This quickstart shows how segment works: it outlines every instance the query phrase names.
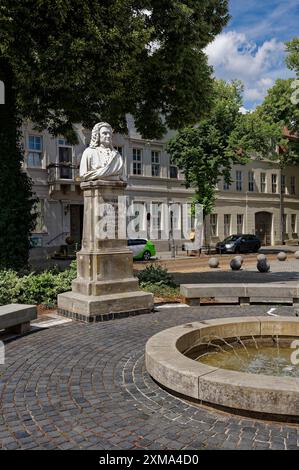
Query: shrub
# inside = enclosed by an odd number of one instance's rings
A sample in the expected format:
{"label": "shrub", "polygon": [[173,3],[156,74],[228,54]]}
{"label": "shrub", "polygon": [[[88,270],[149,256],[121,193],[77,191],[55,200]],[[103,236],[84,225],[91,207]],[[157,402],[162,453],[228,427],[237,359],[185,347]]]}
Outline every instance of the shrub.
{"label": "shrub", "polygon": [[165,299],[163,300],[168,300],[172,301],[174,300],[178,300],[181,298],[180,291],[179,287],[166,286],[165,284],[159,284],[146,283],[144,284],[140,284],[140,287],[144,290],[153,294],[154,294],[155,297],[159,297]]}
{"label": "shrub", "polygon": [[56,275],[49,271],[44,272],[39,274],[32,273],[19,279],[19,290],[18,301],[22,303],[37,304],[45,304],[51,306],[55,304],[56,300],[56,285],[55,281]]}
{"label": "shrub", "polygon": [[0,305],[12,303],[42,304],[53,308],[57,302],[57,294],[71,290],[71,286],[72,280],[76,278],[76,262],[72,262],[70,268],[58,273],[54,270],[50,271],[46,271],[39,273],[31,273],[28,275],[18,277],[17,273],[13,271],[0,271]]}
{"label": "shrub", "polygon": [[3,305],[16,302],[17,294],[17,289],[18,277],[16,272],[12,270],[0,270],[0,305]]}
{"label": "shrub", "polygon": [[176,287],[176,284],[172,275],[168,273],[167,269],[159,265],[152,264],[148,266],[143,270],[138,272],[137,275],[140,285],[149,284],[163,285],[172,287]]}

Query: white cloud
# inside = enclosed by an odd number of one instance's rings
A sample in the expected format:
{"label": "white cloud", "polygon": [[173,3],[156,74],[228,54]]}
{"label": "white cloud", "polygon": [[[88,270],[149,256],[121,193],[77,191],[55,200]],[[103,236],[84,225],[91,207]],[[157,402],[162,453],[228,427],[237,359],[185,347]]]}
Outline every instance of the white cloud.
{"label": "white cloud", "polygon": [[239,108],[239,112],[242,114],[246,114],[250,112],[250,110],[242,106]]}
{"label": "white cloud", "polygon": [[261,102],[266,93],[267,89],[273,85],[276,78],[285,78],[288,73],[284,65],[285,51],[285,47],[283,43],[274,38],[259,45],[252,41],[249,41],[245,34],[234,31],[230,31],[219,34],[212,43],[208,45],[205,51],[209,57],[209,62],[214,68],[216,77],[228,80],[234,79],[238,79],[242,80],[245,86],[245,91],[244,96],[246,103],[250,102],[253,106]]}

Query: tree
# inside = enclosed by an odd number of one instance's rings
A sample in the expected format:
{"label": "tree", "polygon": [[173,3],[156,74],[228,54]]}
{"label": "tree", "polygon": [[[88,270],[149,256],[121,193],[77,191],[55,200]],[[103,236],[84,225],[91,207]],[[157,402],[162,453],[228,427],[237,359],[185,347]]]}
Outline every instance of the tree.
{"label": "tree", "polygon": [[242,86],[240,82],[227,83],[221,80],[214,82],[213,93],[213,102],[211,111],[208,117],[204,118],[194,126],[185,128],[181,130],[168,142],[167,149],[170,155],[172,161],[184,174],[186,187],[191,187],[195,189],[195,200],[203,205],[204,215],[211,214],[215,203],[215,186],[222,175],[227,183],[231,182],[230,174],[233,163],[244,163],[245,161],[241,154],[233,153],[229,156],[226,153],[229,137],[235,126],[239,115],[239,109],[242,103],[241,92],[242,94]]}
{"label": "tree", "polygon": [[[33,197],[31,180],[21,167],[22,155],[22,150],[19,143],[20,137],[20,121],[16,113],[14,106],[14,91],[10,85],[12,77],[6,69],[5,74],[5,103],[0,105],[0,267],[19,269],[26,266],[28,261],[29,241],[28,234],[34,229],[36,214],[31,210],[37,200]],[[3,69],[0,70],[0,80],[3,81]]]}
{"label": "tree", "polygon": [[257,113],[265,122],[274,123],[280,125],[282,129],[286,127],[290,131],[294,133],[299,131],[299,102],[296,103],[293,99],[294,91],[293,84],[295,80],[291,78],[289,79],[277,79],[274,85],[269,89],[263,103],[256,109]]}
{"label": "tree", "polygon": [[289,68],[296,71],[297,75],[299,75],[299,38],[295,38],[291,41],[286,43],[288,55],[286,61]]}
{"label": "tree", "polygon": [[284,80],[278,79],[273,86],[268,92],[262,104],[253,112],[239,117],[237,124],[229,139],[229,143],[226,154],[231,158],[241,153],[247,159],[253,158],[264,160],[270,163],[274,162],[280,168],[280,222],[281,240],[284,241],[283,215],[284,214],[283,205],[284,195],[282,191],[282,181],[283,171],[286,167],[299,164],[299,141],[298,137],[299,125],[299,118],[298,105],[292,103],[292,79]]}
{"label": "tree", "polygon": [[[211,72],[203,49],[221,30],[228,20],[228,0],[184,0],[99,0],[91,2],[87,0],[23,0],[0,0],[0,78],[5,84],[10,103],[2,108],[0,124],[1,140],[10,138],[6,146],[0,145],[0,173],[5,174],[9,181],[15,180],[20,182],[19,190],[23,197],[29,224],[20,226],[20,237],[28,237],[31,225],[27,202],[31,200],[29,180],[20,175],[20,163],[22,159],[16,128],[21,119],[27,118],[36,124],[38,129],[47,129],[54,135],[64,135],[72,144],[77,141],[73,123],[81,122],[89,129],[97,120],[108,120],[116,131],[126,132],[126,113],[134,115],[137,129],[147,138],[160,137],[168,127],[175,129],[195,121],[208,110],[211,97]],[[0,185],[0,211],[1,229],[13,224],[7,215],[13,210],[21,216],[21,205],[17,211],[14,201],[15,194],[8,184]],[[1,264],[21,266],[20,262],[13,260],[7,249],[11,235],[5,230],[0,239]],[[16,162],[14,168],[9,164],[13,158]],[[14,234],[18,226],[14,223]]]}

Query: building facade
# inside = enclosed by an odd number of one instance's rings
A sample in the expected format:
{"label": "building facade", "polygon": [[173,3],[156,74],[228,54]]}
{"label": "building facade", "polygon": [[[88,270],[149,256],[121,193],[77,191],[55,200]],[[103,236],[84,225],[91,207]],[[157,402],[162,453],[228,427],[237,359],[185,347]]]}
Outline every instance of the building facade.
{"label": "building facade", "polygon": [[263,245],[282,245],[282,239],[286,241],[298,238],[299,196],[299,168],[295,166],[287,168],[282,171],[272,162],[253,160],[248,165],[234,165],[232,172],[233,183],[228,187],[223,180],[218,181],[216,205],[209,221],[209,230],[210,236],[222,239],[231,234],[240,233],[256,234],[260,239]]}
{"label": "building facade", "polygon": [[[34,184],[33,189],[39,199],[38,211],[40,215],[32,241],[35,248],[32,252],[41,255],[52,253],[70,237],[79,245],[82,237],[83,213],[83,198],[80,188],[79,167],[82,154],[84,150],[89,143],[90,133],[79,132],[80,140],[78,145],[72,146],[62,137],[53,138],[49,133],[35,131],[32,124],[28,122],[23,124],[23,143],[25,151],[25,158],[24,167],[31,177]],[[126,193],[128,200],[139,208],[144,206],[145,222],[143,237],[152,229],[158,228],[161,221],[161,208],[173,206],[179,207],[192,199],[193,191],[185,188],[183,175],[178,171],[177,167],[170,164],[170,160],[165,150],[165,143],[171,135],[166,135],[163,141],[149,141],[141,138],[135,129],[133,121],[128,118],[128,126],[129,132],[127,136],[117,134],[113,135],[113,144],[123,156],[128,183]],[[165,251],[170,250],[169,230],[165,237],[165,230],[162,237],[155,241],[156,249]],[[174,222],[176,235],[181,222],[176,210]],[[178,247],[182,245],[183,239],[177,236],[176,243]],[[151,219],[147,221],[147,213],[151,213]]]}
{"label": "building facade", "polygon": [[[234,166],[232,172],[233,183],[228,187],[221,179],[216,188],[217,196],[214,211],[205,221],[205,234],[207,244],[235,233],[250,233],[259,235],[263,245],[281,245],[283,229],[285,239],[297,238],[299,210],[299,167],[288,168],[281,173],[280,169],[271,162],[253,160],[246,165]],[[78,132],[80,143],[75,146],[69,145],[63,136],[55,138],[45,131],[41,133],[35,130],[31,123],[23,123],[23,143],[25,151],[25,159],[24,166],[33,180],[33,189],[39,199],[38,211],[39,215],[35,232],[32,237],[33,248],[32,253],[40,257],[55,252],[69,236],[79,246],[82,236],[83,214],[83,198],[80,188],[79,167],[82,154],[89,142],[90,133],[82,131]],[[182,248],[184,237],[180,236],[182,221],[180,211],[184,204],[192,199],[193,191],[185,188],[183,174],[171,163],[164,146],[170,135],[166,135],[163,140],[158,141],[142,139],[136,130],[132,119],[128,118],[128,136],[114,134],[114,145],[122,155],[124,159],[128,183],[126,193],[130,202],[144,208],[144,214],[151,212],[150,222],[145,216],[144,237],[149,233],[147,223],[153,228],[158,228],[161,221],[161,207],[179,207],[172,222],[175,233],[175,243],[178,249]],[[164,232],[163,239],[154,240],[158,250],[166,251],[171,249],[171,242]]]}

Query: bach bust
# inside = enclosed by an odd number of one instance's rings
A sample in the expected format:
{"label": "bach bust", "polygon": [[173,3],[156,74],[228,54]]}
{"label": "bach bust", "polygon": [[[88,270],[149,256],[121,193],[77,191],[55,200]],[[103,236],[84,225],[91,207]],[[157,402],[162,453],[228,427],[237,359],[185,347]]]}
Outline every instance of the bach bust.
{"label": "bach bust", "polygon": [[100,122],[95,125],[92,130],[90,145],[83,153],[80,166],[80,176],[82,181],[89,181],[101,179],[104,180],[124,180],[124,166],[122,157],[118,151],[112,147],[112,128],[108,123]]}

